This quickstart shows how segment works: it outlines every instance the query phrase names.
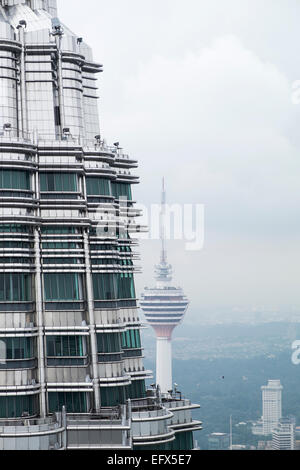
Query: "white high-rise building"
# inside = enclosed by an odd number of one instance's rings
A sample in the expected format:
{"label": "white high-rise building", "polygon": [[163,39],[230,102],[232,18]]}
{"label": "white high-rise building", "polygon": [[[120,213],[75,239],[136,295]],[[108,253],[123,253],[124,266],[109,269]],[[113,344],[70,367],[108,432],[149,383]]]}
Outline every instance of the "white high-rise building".
{"label": "white high-rise building", "polygon": [[277,426],[279,422],[282,417],[282,390],[283,388],[279,380],[269,380],[267,385],[261,387],[262,392],[263,412],[262,418],[263,430],[263,434],[266,435],[272,434],[273,429]]}
{"label": "white high-rise building", "polygon": [[295,422],[291,419],[285,418],[281,419],[277,426],[274,428],[272,436],[272,450],[295,450]]}

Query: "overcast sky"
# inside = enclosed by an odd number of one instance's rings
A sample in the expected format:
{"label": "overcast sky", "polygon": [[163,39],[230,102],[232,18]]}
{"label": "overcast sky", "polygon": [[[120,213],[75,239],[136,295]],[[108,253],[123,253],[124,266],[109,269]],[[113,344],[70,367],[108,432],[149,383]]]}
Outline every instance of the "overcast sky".
{"label": "overcast sky", "polygon": [[[283,312],[293,310],[300,313],[300,213],[300,106],[292,103],[292,84],[300,79],[299,32],[300,4],[298,0],[162,0],[59,0],[59,15],[62,21],[92,46],[95,60],[104,64],[104,73],[100,78],[100,116],[103,136],[111,143],[119,140],[124,149],[139,160],[141,183],[134,191],[135,200],[147,204],[159,202],[161,179],[165,175],[169,203],[200,203],[205,205],[205,245],[201,252],[186,252],[184,242],[169,242],[169,260],[174,265],[176,283],[182,286],[192,302],[187,319],[201,321],[212,311],[234,310],[243,313],[262,309]],[[153,264],[159,257],[159,242],[143,241],[141,249],[144,274],[137,276],[137,286],[139,293],[144,286],[153,284]]]}

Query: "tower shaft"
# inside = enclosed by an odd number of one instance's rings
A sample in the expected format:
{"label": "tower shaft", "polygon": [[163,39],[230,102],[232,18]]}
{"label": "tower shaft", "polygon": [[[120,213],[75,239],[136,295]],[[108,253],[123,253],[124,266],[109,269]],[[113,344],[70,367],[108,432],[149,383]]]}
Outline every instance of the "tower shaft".
{"label": "tower shaft", "polygon": [[157,337],[156,363],[156,384],[160,386],[161,391],[163,394],[167,394],[173,389],[172,372],[172,343],[170,338],[166,337]]}

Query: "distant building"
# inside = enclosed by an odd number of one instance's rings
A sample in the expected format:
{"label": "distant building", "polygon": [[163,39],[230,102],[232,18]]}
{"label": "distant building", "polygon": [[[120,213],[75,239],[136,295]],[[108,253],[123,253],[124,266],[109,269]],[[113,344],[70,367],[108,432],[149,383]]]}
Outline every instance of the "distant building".
{"label": "distant building", "polygon": [[208,446],[209,450],[228,450],[230,446],[230,438],[229,434],[223,433],[212,433],[208,438]]}
{"label": "distant building", "polygon": [[279,380],[269,380],[267,385],[261,387],[262,393],[262,404],[263,412],[261,420],[254,424],[252,428],[252,433],[256,435],[263,435],[267,436],[272,434],[273,429],[277,426],[279,422],[282,417],[282,392],[283,388]]}
{"label": "distant building", "polygon": [[300,440],[300,426],[296,426],[295,429],[295,433],[297,438]]}
{"label": "distant building", "polygon": [[279,380],[269,380],[267,386],[261,387],[262,392],[263,410],[263,414],[262,418],[263,424],[263,434],[266,435],[272,434],[274,427],[276,427],[282,417],[282,390],[283,388]]}
{"label": "distant building", "polygon": [[252,429],[252,433],[255,435],[263,435],[263,424],[262,420],[259,421],[253,424]]}
{"label": "distant building", "polygon": [[283,418],[273,430],[272,439],[272,450],[295,450],[295,427],[294,420],[287,418]]}
{"label": "distant building", "polygon": [[300,450],[300,428],[299,426],[295,426],[295,450]]}

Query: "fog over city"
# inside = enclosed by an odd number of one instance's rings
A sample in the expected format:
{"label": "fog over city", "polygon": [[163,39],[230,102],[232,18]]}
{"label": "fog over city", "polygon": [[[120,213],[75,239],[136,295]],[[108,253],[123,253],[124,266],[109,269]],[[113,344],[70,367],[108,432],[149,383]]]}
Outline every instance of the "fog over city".
{"label": "fog over city", "polygon": [[[202,251],[185,251],[185,241],[171,241],[168,245],[168,257],[174,268],[176,284],[180,284],[192,302],[185,321],[202,321],[212,312],[233,312],[250,317],[262,311],[279,318],[288,312],[296,316],[300,309],[299,282],[300,277],[299,218],[300,197],[299,184],[300,156],[300,105],[293,89],[300,79],[299,40],[300,3],[296,0],[209,0],[150,0],[89,0],[87,9],[83,9],[81,0],[58,1],[60,19],[92,46],[95,60],[104,64],[104,73],[100,78],[100,109],[102,136],[110,143],[119,141],[125,152],[138,159],[141,184],[134,190],[134,199],[143,204],[159,203],[162,179],[165,175],[168,203],[205,204],[205,243]],[[143,274],[136,276],[138,294],[145,286],[154,284],[154,265],[159,259],[159,240],[141,242]]]}

